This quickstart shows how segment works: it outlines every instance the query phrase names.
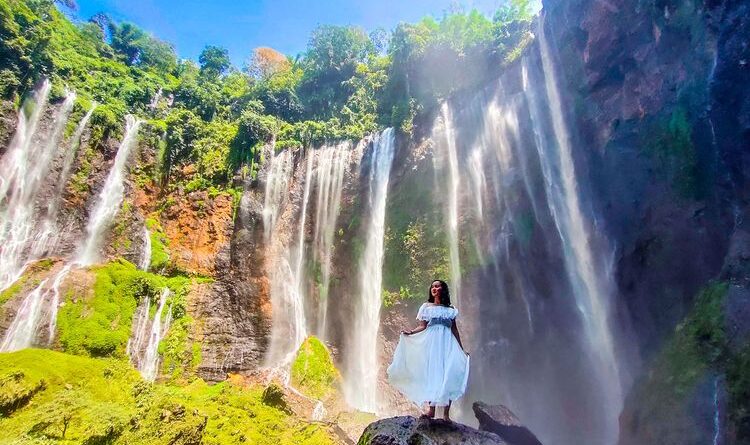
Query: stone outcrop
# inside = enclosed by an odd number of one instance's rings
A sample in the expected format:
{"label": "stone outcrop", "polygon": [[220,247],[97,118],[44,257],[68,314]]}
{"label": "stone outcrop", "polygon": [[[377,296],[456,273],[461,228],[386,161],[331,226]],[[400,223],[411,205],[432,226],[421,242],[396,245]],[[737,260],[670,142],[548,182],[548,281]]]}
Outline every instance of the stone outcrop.
{"label": "stone outcrop", "polygon": [[523,425],[513,412],[508,408],[502,405],[491,405],[481,402],[475,402],[472,406],[476,417],[479,422],[479,429],[482,431],[488,431],[496,434],[502,438],[510,445],[542,445],[535,435],[527,428]]}
{"label": "stone outcrop", "polygon": [[358,445],[445,445],[449,444],[474,445],[509,445],[494,433],[478,430],[462,424],[441,420],[419,419],[409,416],[403,416],[384,419],[374,422],[367,427],[358,441]]}

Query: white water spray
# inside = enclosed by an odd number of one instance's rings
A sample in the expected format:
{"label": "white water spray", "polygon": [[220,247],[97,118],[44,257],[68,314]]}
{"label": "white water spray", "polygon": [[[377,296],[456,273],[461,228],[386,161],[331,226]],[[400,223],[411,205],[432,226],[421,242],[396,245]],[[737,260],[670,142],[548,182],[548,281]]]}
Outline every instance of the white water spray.
{"label": "white water spray", "polygon": [[372,154],[369,181],[368,201],[370,210],[365,247],[359,269],[360,287],[358,303],[351,332],[351,344],[348,349],[347,366],[347,376],[343,390],[348,404],[360,410],[375,413],[378,409],[377,386],[377,379],[379,367],[377,356],[377,342],[380,319],[380,313],[382,294],[382,269],[384,252],[385,214],[390,173],[395,148],[394,130],[390,128],[385,130],[374,139],[372,146]]}
{"label": "white water spray", "polygon": [[99,250],[103,235],[119,211],[124,195],[124,177],[126,163],[131,150],[136,145],[138,131],[141,121],[128,114],[126,118],[126,130],[115,158],[115,160],[104,185],[98,196],[98,200],[91,214],[87,227],[87,240],[78,256],[81,265],[89,265],[95,263],[99,257]]}
{"label": "white water spray", "polygon": [[297,228],[297,244],[295,250],[290,249],[276,259],[271,278],[272,283],[271,292],[274,311],[273,316],[273,329],[271,337],[271,344],[265,363],[270,366],[285,366],[291,362],[297,350],[307,336],[307,324],[305,310],[304,268],[305,260],[305,229],[310,193],[314,160],[311,153],[305,160],[306,164],[303,193],[299,216],[299,224]]}
{"label": "white water spray", "polygon": [[52,198],[47,207],[46,215],[39,234],[35,237],[34,246],[32,250],[35,257],[39,258],[55,251],[59,240],[59,229],[57,225],[57,220],[61,202],[64,192],[64,188],[70,175],[73,162],[80,146],[82,136],[97,106],[95,102],[78,124],[70,140],[69,147],[66,152],[64,157],[63,164]]}
{"label": "white water spray", "polygon": [[144,223],[142,235],[144,245],[141,259],[139,262],[139,268],[144,271],[148,271],[150,266],[152,253],[152,248],[151,235],[148,229]]}
{"label": "white water spray", "polygon": [[348,162],[351,148],[346,142],[335,146],[321,148],[318,152],[318,159],[316,173],[317,192],[315,226],[313,243],[314,247],[314,262],[320,266],[320,275],[318,284],[319,296],[317,334],[320,339],[325,339],[327,312],[327,300],[330,286],[331,264],[335,231],[339,213],[344,177]]}
{"label": "white water spray", "polygon": [[444,127],[445,146],[447,151],[448,171],[447,195],[448,213],[448,218],[447,222],[448,234],[452,294],[454,303],[458,307],[460,307],[461,273],[459,250],[458,217],[458,193],[460,182],[458,160],[456,148],[456,141],[450,107],[446,101],[441,105],[441,115]]}
{"label": "white water spray", "polygon": [[[33,255],[32,248],[34,241],[35,228],[40,218],[36,211],[35,201],[45,179],[49,173],[49,167],[56,151],[58,142],[75,100],[75,95],[70,92],[55,114],[52,131],[46,135],[37,134],[37,128],[46,106],[51,85],[49,81],[44,81],[33,97],[25,102],[19,111],[17,128],[8,150],[0,163],[0,290],[4,289],[20,277],[25,265],[36,259]],[[33,110],[28,117],[25,111],[29,109]]]}
{"label": "white water spray", "polygon": [[158,350],[159,344],[169,329],[171,322],[171,304],[167,309],[167,313],[163,315],[166,304],[171,292],[168,288],[164,288],[160,296],[158,307],[153,319],[149,320],[150,304],[150,299],[146,298],[143,305],[136,311],[136,322],[133,335],[128,344],[128,353],[134,366],[138,369],[145,380],[154,381],[158,375],[159,367],[159,358]]}
{"label": "white water spray", "polygon": [[550,55],[542,22],[539,34],[539,45],[544,73],[545,86],[556,144],[539,144],[538,149],[547,188],[549,207],[563,243],[566,269],[572,283],[578,309],[581,315],[592,355],[596,356],[594,365],[601,380],[600,385],[606,399],[607,423],[605,443],[610,444],[616,443],[619,432],[618,418],[623,403],[622,384],[616,359],[614,339],[609,323],[610,315],[609,303],[612,291],[611,280],[611,271],[607,270],[595,259],[590,242],[580,201],[572,153],[571,140],[566,123],[556,80],[555,68]]}
{"label": "white water spray", "polygon": [[0,352],[10,352],[26,348],[32,344],[35,339],[37,332],[37,323],[41,315],[45,292],[45,286],[48,280],[45,279],[31,292],[27,296],[22,303],[13,321],[7,331],[0,348]]}
{"label": "white water spray", "polygon": [[[58,309],[60,302],[60,287],[67,276],[74,267],[85,266],[93,263],[96,258],[95,254],[99,244],[97,240],[116,213],[123,197],[124,163],[135,139],[139,122],[129,117],[126,133],[118,151],[114,165],[108,177],[93,213],[96,217],[94,225],[90,220],[87,232],[88,236],[82,249],[73,261],[69,262],[59,270],[52,280],[52,288],[46,288],[47,278],[27,295],[20,307],[0,346],[0,351],[12,351],[29,347],[35,344],[40,327],[42,315],[47,312],[48,344],[54,339]],[[110,211],[114,207],[114,214]]]}

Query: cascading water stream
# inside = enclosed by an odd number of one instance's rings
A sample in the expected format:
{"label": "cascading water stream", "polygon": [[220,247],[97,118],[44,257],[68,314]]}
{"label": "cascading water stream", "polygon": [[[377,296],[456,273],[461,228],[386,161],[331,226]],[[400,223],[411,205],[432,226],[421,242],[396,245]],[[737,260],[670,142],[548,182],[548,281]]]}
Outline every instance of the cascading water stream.
{"label": "cascading water stream", "polygon": [[550,55],[542,21],[539,26],[538,40],[544,74],[545,90],[555,143],[539,144],[538,151],[547,188],[549,208],[563,243],[565,264],[572,285],[577,306],[581,316],[591,354],[596,357],[594,365],[600,380],[599,384],[606,400],[606,406],[601,408],[607,411],[606,444],[616,443],[619,429],[618,418],[623,403],[622,384],[616,359],[614,338],[609,323],[610,316],[609,301],[611,297],[611,272],[604,269],[594,256],[580,201],[572,152],[571,139],[567,126],[556,81],[555,68]]}
{"label": "cascading water stream", "polygon": [[719,396],[720,390],[720,378],[718,375],[714,380],[714,398],[713,396],[714,412],[713,423],[714,431],[712,445],[720,445],[721,432],[720,405],[720,400]]}
{"label": "cascading water stream", "polygon": [[80,146],[82,136],[97,106],[95,102],[78,124],[71,138],[69,147],[65,154],[62,166],[52,198],[47,207],[46,215],[39,234],[35,237],[34,246],[32,251],[37,258],[47,255],[51,252],[55,251],[59,236],[59,230],[57,226],[57,221],[60,205],[66,184],[70,175],[73,162]]}
{"label": "cascading water stream", "polygon": [[448,168],[447,195],[448,216],[447,220],[449,251],[450,257],[451,289],[452,300],[455,306],[460,307],[461,271],[459,251],[459,242],[458,225],[459,199],[458,195],[460,180],[455,134],[453,127],[453,122],[450,108],[447,102],[444,102],[441,107],[441,115],[444,127],[445,146],[447,153]]}
{"label": "cascading water stream", "polygon": [[160,295],[158,307],[153,318],[149,320],[150,304],[150,298],[146,298],[136,312],[134,330],[128,345],[127,350],[133,364],[146,381],[154,381],[158,375],[159,365],[159,359],[158,346],[168,331],[171,323],[171,305],[167,309],[167,314],[162,315],[171,292],[168,288],[164,288]]}
{"label": "cascading water stream", "polygon": [[146,296],[145,300],[137,307],[134,317],[135,319],[131,336],[128,341],[126,348],[126,352],[130,358],[131,362],[134,366],[137,366],[137,359],[141,351],[145,350],[145,346],[144,341],[147,337],[147,333],[149,320],[149,315],[151,303],[150,296]]}
{"label": "cascading water stream", "polygon": [[141,121],[128,114],[126,118],[126,129],[112,167],[103,187],[99,193],[96,205],[92,211],[86,228],[87,234],[86,242],[78,255],[78,261],[83,265],[89,265],[95,263],[98,259],[100,246],[104,232],[109,226],[119,211],[124,195],[124,177],[126,163],[131,150],[136,145],[138,131]]}
{"label": "cascading water stream", "polygon": [[66,263],[52,279],[52,288],[46,288],[47,279],[43,280],[35,289],[26,296],[14,318],[13,322],[5,334],[0,350],[4,352],[27,348],[36,343],[42,315],[46,312],[48,319],[48,344],[54,337],[58,308],[60,301],[60,286],[64,280],[74,267],[90,265],[96,260],[101,236],[116,214],[123,198],[125,161],[136,139],[139,122],[128,115],[126,132],[118,150],[115,161],[92,213],[94,217],[89,222],[84,248],[78,252],[74,260]]}
{"label": "cascading water stream", "polygon": [[[276,259],[271,278],[272,283],[271,292],[274,310],[271,343],[266,360],[268,366],[285,366],[291,362],[297,350],[307,336],[307,325],[305,309],[305,285],[304,280],[305,250],[305,229],[310,193],[313,168],[313,155],[305,157],[306,163],[303,192],[299,215],[299,223],[297,227],[296,249],[288,249],[286,253]],[[269,209],[269,218],[273,215]]]}
{"label": "cascading water stream", "polygon": [[318,337],[325,339],[327,316],[327,301],[330,283],[332,254],[336,224],[338,219],[344,178],[351,150],[349,144],[344,143],[335,146],[323,148],[318,151],[318,159],[316,173],[317,192],[313,259],[320,268],[320,275],[318,284],[319,302],[318,308],[317,333]]}
{"label": "cascading water stream", "polygon": [[368,195],[369,213],[364,252],[359,267],[360,287],[351,332],[351,344],[347,349],[348,353],[344,391],[347,402],[351,406],[363,411],[374,412],[378,411],[377,380],[379,366],[377,356],[377,343],[380,317],[385,226],[385,213],[390,172],[395,150],[395,142],[393,128],[388,128],[373,139]]}
{"label": "cascading water stream", "polygon": [[271,160],[269,170],[267,174],[264,197],[264,206],[262,211],[264,230],[264,239],[266,244],[271,243],[271,236],[281,209],[287,197],[293,169],[291,154],[288,150],[277,153]]}
{"label": "cascading water stream", "polygon": [[[35,211],[35,201],[44,179],[48,174],[49,165],[56,151],[57,143],[72,108],[75,98],[75,94],[69,93],[65,101],[58,109],[55,115],[52,131],[47,135],[37,134],[37,127],[46,107],[51,84],[46,80],[35,93],[32,99],[28,99],[19,111],[17,129],[9,148],[0,165],[0,290],[4,289],[20,277],[26,264],[34,260],[31,250],[34,240],[34,229],[39,221],[39,217]],[[28,117],[24,111],[29,109],[33,109]]]}
{"label": "cascading water stream", "polygon": [[148,271],[151,262],[152,248],[151,236],[150,232],[144,224],[142,235],[144,245],[141,259],[139,262],[139,268],[144,271]]}
{"label": "cascading water stream", "polygon": [[0,346],[0,352],[10,352],[22,349],[28,347],[34,342],[37,331],[37,323],[41,315],[42,308],[46,293],[45,288],[48,279],[44,279],[37,287],[26,296],[18,310],[17,314],[7,331]]}

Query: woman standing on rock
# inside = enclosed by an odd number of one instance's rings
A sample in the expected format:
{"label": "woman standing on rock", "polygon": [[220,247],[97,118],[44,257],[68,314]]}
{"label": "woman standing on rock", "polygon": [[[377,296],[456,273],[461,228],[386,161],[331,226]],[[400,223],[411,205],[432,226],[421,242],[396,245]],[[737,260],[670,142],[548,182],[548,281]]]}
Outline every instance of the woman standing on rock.
{"label": "woman standing on rock", "polygon": [[403,330],[394,354],[393,362],[387,370],[389,382],[402,392],[410,400],[421,405],[426,403],[429,407],[422,415],[434,419],[436,406],[445,406],[444,419],[448,421],[451,402],[462,396],[465,392],[469,370],[469,356],[463,349],[456,321],[458,311],[451,305],[448,285],[443,281],[437,280],[432,283],[428,292],[428,301],[421,306],[416,317],[419,323],[418,327],[412,330]]}

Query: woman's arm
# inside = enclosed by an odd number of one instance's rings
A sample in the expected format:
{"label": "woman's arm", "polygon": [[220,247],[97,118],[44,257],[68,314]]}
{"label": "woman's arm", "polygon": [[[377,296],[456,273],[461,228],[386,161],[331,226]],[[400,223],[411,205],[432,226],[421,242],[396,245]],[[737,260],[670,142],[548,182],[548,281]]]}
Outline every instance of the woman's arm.
{"label": "woman's arm", "polygon": [[463,349],[462,343],[460,337],[459,331],[455,319],[454,319],[452,323],[451,330],[453,334],[458,342],[459,346]]}
{"label": "woman's arm", "polygon": [[401,333],[408,335],[414,334],[422,331],[426,329],[428,324],[426,321],[419,321],[419,323],[418,327],[412,330],[402,330]]}

